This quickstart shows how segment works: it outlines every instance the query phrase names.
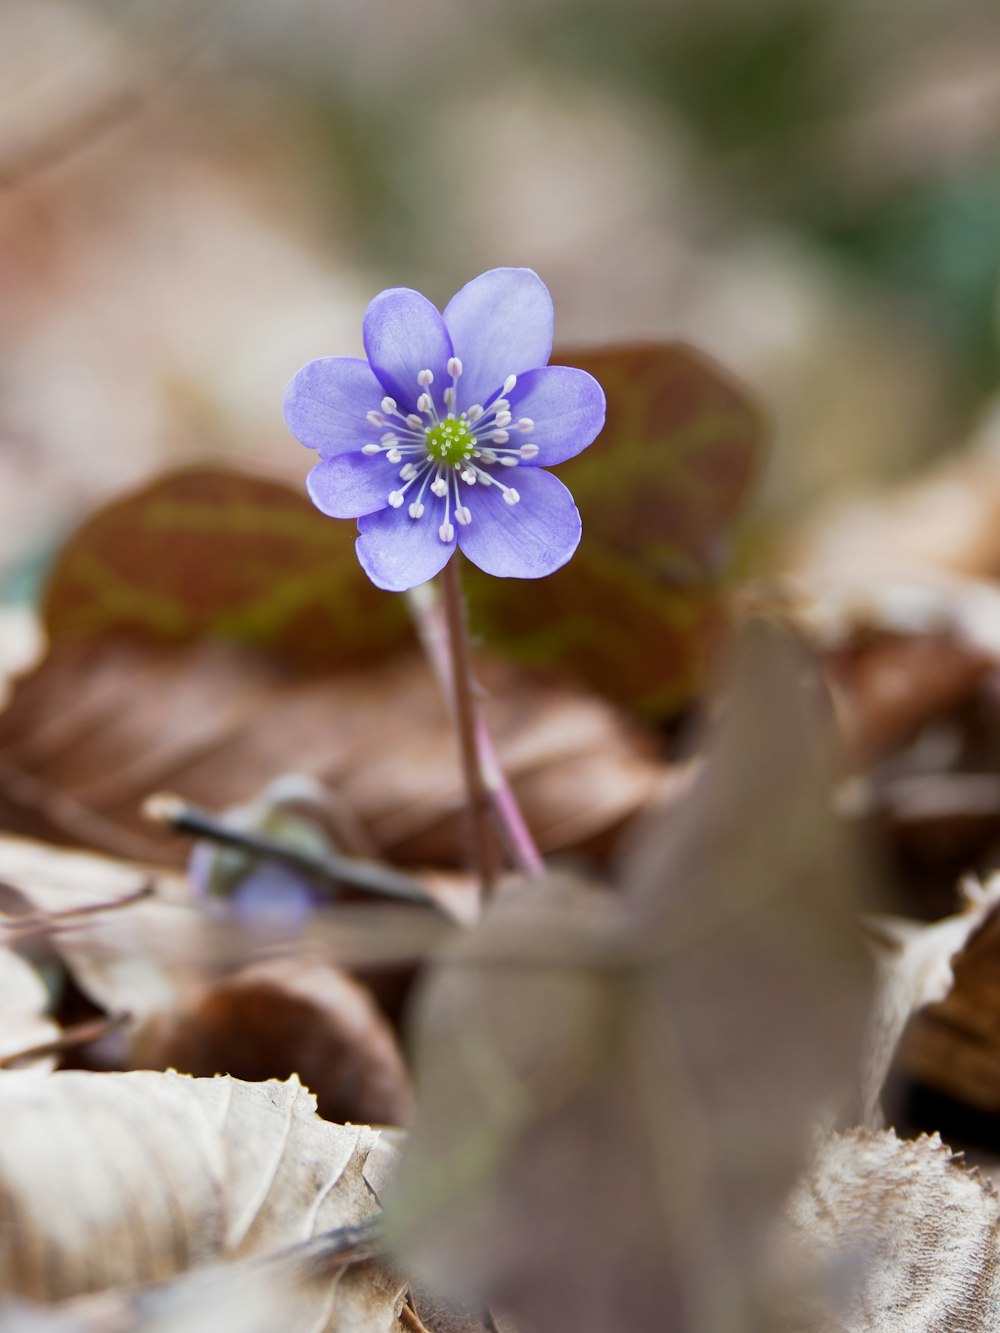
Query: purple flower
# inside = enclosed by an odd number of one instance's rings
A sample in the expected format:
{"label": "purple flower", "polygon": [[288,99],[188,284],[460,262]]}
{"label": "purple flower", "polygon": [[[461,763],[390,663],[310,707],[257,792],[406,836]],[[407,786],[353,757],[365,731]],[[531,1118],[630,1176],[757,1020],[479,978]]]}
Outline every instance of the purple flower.
{"label": "purple flower", "polygon": [[364,317],[363,338],[368,359],[329,357],[310,362],[290,381],[285,400],[286,421],[298,440],[321,454],[306,483],[316,507],[333,517],[358,519],[357,557],[374,584],[392,591],[404,591],[435,576],[458,547],[485,572],[502,577],[537,578],[554,572],[573,555],[581,535],[580,516],[569,492],[546,468],[574,456],[594,440],[605,422],[605,397],[599,384],[583,370],[547,365],[552,346],[553,305],[546,287],[532,270],[504,268],[483,273],[460,290],[441,313],[420,293],[403,287],[384,291],[371,302]]}

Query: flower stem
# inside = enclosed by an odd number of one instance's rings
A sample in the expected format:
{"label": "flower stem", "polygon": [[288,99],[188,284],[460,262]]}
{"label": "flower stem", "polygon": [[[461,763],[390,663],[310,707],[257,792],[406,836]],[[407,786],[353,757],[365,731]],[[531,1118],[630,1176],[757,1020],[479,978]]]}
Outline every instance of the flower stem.
{"label": "flower stem", "polygon": [[472,664],[457,555],[445,565],[441,579],[450,661],[450,686],[471,824],[473,854],[484,900],[492,894],[496,878],[496,860],[488,817],[488,794],[481,767],[476,736],[476,712],[473,693]]}
{"label": "flower stem", "polygon": [[[546,875],[544,863],[509,782],[488,727],[474,700],[471,685],[468,692],[472,703],[474,735],[479,775],[500,827],[512,862],[527,877],[539,879]],[[450,700],[453,696],[453,687],[451,619],[444,614],[434,586],[427,584],[412,590],[408,597],[422,644],[443,691]],[[456,558],[446,568],[442,581],[445,585],[445,613],[448,609],[447,579],[450,571],[457,589],[459,620],[471,682],[471,669],[458,571],[452,568]]]}

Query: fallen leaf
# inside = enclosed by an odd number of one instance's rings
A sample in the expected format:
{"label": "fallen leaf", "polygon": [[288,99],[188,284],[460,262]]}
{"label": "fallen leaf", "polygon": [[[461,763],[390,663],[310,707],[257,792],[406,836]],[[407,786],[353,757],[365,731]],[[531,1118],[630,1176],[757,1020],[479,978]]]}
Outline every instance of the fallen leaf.
{"label": "fallen leaf", "polygon": [[[0,1290],[33,1302],[56,1303],[84,1293],[149,1286],[209,1264],[262,1258],[379,1215],[376,1181],[385,1182],[379,1133],[366,1127],[329,1124],[316,1117],[315,1100],[297,1080],[251,1084],[227,1078],[197,1080],[171,1073],[94,1074],[61,1072],[45,1076],[15,1073],[0,1078],[0,1101],[5,1129],[0,1158],[9,1239],[0,1256]],[[277,1286],[297,1329],[392,1328],[406,1284],[379,1271],[349,1270],[319,1283],[299,1256],[298,1292],[288,1282],[263,1282],[258,1298]],[[339,1319],[338,1306],[352,1304],[352,1284],[371,1297],[367,1326]],[[227,1328],[262,1327],[240,1316],[238,1284],[223,1289],[238,1307],[235,1322],[216,1307]],[[169,1311],[170,1287],[151,1296]],[[209,1272],[202,1295],[215,1276]]]}
{"label": "fallen leaf", "polygon": [[889,1132],[875,1134],[857,1130],[826,1140],[790,1198],[774,1248],[775,1285],[787,1294],[770,1309],[768,1329],[778,1333],[836,1329],[857,1333],[994,1333],[1000,1292],[995,1240],[1000,1226],[1000,1206],[992,1188],[951,1153],[937,1135],[908,1142]]}
{"label": "fallen leaf", "polygon": [[183,1009],[147,1027],[129,1055],[133,1068],[174,1069],[194,1075],[226,1073],[252,1082],[297,1074],[315,1094],[320,1114],[328,1121],[401,1125],[409,1119],[413,1108],[410,1081],[395,1035],[367,988],[317,958],[277,959],[254,964],[201,990]]}
{"label": "fallen leaf", "polygon": [[[583,517],[584,537],[573,561],[554,575],[526,586],[469,574],[473,624],[492,645],[527,663],[556,663],[608,698],[645,712],[662,714],[674,711],[704,687],[706,667],[721,626],[721,597],[731,560],[735,525],[763,463],[767,427],[751,394],[710,360],[684,344],[648,343],[596,349],[561,349],[556,358],[592,373],[604,387],[608,406],[606,426],[594,445],[559,468],[559,475],[572,492]],[[614,626],[614,633],[594,633],[594,625],[601,622]]]}
{"label": "fallen leaf", "polygon": [[[59,1036],[60,1026],[47,1016],[50,996],[40,976],[29,962],[8,948],[0,948],[0,1060],[5,1060],[18,1053],[52,1041]],[[53,1069],[56,1062],[51,1056],[39,1056],[19,1064],[23,1068]]]}
{"label": "fallen leaf", "polygon": [[[214,641],[167,649],[118,639],[58,647],[18,687],[0,722],[0,820],[7,828],[42,840],[81,843],[132,859],[179,863],[186,856],[185,840],[160,834],[144,820],[140,805],[149,793],[166,787],[194,804],[214,808],[247,803],[281,773],[292,771],[320,780],[358,820],[376,850],[397,863],[459,865],[464,858],[463,787],[456,745],[443,701],[423,659],[407,658],[351,674],[301,676],[260,654]],[[644,801],[661,770],[656,744],[610,705],[569,686],[494,663],[481,672],[491,696],[485,706],[502,758],[539,845],[547,852],[578,846],[620,827]]]}

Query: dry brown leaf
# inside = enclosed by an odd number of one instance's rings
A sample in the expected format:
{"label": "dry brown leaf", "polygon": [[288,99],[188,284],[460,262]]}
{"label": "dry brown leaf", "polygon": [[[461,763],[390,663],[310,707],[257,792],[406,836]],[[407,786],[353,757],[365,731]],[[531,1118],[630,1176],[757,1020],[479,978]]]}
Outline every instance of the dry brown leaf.
{"label": "dry brown leaf", "polygon": [[436,969],[416,1017],[415,1038],[421,1113],[404,1164],[395,1220],[410,1248],[440,1281],[479,1284],[479,1297],[496,1301],[538,1330],[640,1328],[746,1333],[761,1230],[799,1170],[815,1114],[836,1106],[856,1069],[866,987],[850,910],[860,872],[829,812],[829,776],[802,657],[768,635],[748,653],[736,702],[686,801],[647,829],[623,876],[628,905],[613,897],[531,886],[519,899],[506,900]]}
{"label": "dry brown leaf", "polygon": [[[247,802],[283,771],[319,778],[357,815],[377,848],[399,862],[457,864],[464,856],[463,789],[452,732],[434,681],[422,659],[407,659],[363,673],[302,678],[248,651],[209,642],[171,652],[157,646],[104,641],[96,647],[58,650],[20,684],[0,722],[0,821],[13,831],[48,840],[81,843],[133,859],[178,861],[186,852],[181,840],[161,837],[143,821],[140,806],[147,793],[165,787],[195,803],[215,808]],[[660,771],[653,742],[608,704],[569,686],[495,664],[482,674],[493,694],[485,706],[502,758],[543,851],[574,847],[616,828],[642,804]]]}
{"label": "dry brown leaf", "polygon": [[[5,1124],[0,1149],[7,1241],[0,1256],[0,1287],[6,1294],[45,1304],[118,1287],[145,1287],[212,1263],[257,1259],[378,1215],[377,1191],[385,1179],[385,1152],[378,1132],[365,1127],[328,1124],[315,1115],[315,1099],[295,1080],[250,1084],[227,1078],[197,1080],[170,1073],[91,1074],[63,1072],[44,1076],[17,1072],[0,1079],[0,1114]],[[406,1285],[381,1273],[350,1272],[317,1284],[300,1261],[298,1293],[274,1279],[283,1300],[292,1295],[295,1329],[391,1328]],[[338,1317],[341,1300],[351,1306],[351,1284],[369,1284],[354,1300],[376,1293],[368,1326]],[[215,1307],[216,1325],[232,1329],[268,1327],[244,1318],[235,1283],[224,1293],[237,1300],[236,1318],[217,1322],[224,1311]],[[265,1273],[258,1299],[270,1286]]]}
{"label": "dry brown leaf", "polygon": [[147,1028],[131,1051],[132,1066],[153,1069],[173,1068],[197,1076],[223,1072],[251,1081],[297,1074],[315,1094],[320,1114],[329,1121],[402,1125],[413,1110],[410,1080],[395,1035],[367,988],[317,958],[292,958],[256,963],[206,988],[182,1010]]}
{"label": "dry brown leaf", "polygon": [[826,1141],[795,1190],[786,1209],[775,1250],[776,1284],[785,1288],[785,1298],[769,1315],[770,1333],[979,1333],[995,1333],[1000,1305],[1000,1278],[996,1238],[1000,1228],[1000,1206],[992,1188],[954,1156],[937,1135],[908,1142],[889,1132],[874,1134],[859,1130]]}

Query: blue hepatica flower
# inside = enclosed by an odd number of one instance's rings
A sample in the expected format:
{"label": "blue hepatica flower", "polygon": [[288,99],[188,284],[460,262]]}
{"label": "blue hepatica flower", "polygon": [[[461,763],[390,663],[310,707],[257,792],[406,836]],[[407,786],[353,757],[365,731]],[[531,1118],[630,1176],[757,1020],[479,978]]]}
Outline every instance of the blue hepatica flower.
{"label": "blue hepatica flower", "polygon": [[552,349],[553,307],[548,290],[532,270],[505,268],[486,272],[463,287],[441,312],[419,292],[403,288],[385,290],[370,303],[363,321],[363,340],[368,359],[330,357],[312,361],[295,375],[286,392],[285,417],[294,436],[321,456],[306,482],[314,504],[328,516],[358,519],[357,555],[373,583],[390,591],[404,591],[437,575],[457,548],[485,572],[502,577],[537,578],[552,573],[572,557],[581,536],[580,516],[568,489],[545,469],[574,456],[594,440],[605,422],[605,397],[599,384],[583,370],[547,364]]}

